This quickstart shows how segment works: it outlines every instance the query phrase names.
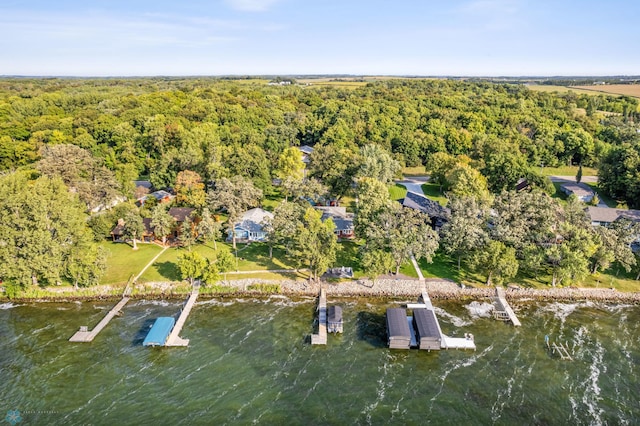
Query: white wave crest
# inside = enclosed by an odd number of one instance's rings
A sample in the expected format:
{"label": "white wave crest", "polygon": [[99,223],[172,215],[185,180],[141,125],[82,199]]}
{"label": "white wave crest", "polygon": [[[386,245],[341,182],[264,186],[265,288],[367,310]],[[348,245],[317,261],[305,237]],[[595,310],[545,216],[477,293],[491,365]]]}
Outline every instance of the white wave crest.
{"label": "white wave crest", "polygon": [[464,307],[469,311],[469,315],[473,318],[491,318],[492,313],[495,308],[493,304],[486,302],[481,302],[473,301]]}
{"label": "white wave crest", "polygon": [[572,314],[576,309],[586,307],[593,307],[595,303],[588,301],[587,302],[577,303],[562,303],[556,302],[545,305],[541,307],[541,311],[546,312],[551,312],[558,319],[564,324],[568,316]]}
{"label": "white wave crest", "polygon": [[438,317],[443,318],[447,320],[455,326],[460,327],[466,326],[472,324],[472,322],[461,318],[451,314],[447,312],[443,309],[438,307],[434,307],[434,310]]}
{"label": "white wave crest", "polygon": [[216,306],[226,307],[234,305],[237,302],[233,301],[223,301],[216,299],[210,299],[208,300],[204,300],[196,302],[197,307],[198,306],[203,306],[207,305]]}
{"label": "white wave crest", "polygon": [[0,310],[6,310],[21,306],[24,306],[22,305],[14,304],[11,302],[6,302],[8,303],[4,303],[0,304]]}

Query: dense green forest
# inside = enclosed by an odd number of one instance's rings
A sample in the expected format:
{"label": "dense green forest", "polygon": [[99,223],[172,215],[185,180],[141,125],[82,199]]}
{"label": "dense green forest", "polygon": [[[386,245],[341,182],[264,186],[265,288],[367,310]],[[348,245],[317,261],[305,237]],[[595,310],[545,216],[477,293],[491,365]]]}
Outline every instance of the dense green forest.
{"label": "dense green forest", "polygon": [[[194,183],[203,191],[228,178],[242,176],[266,196],[277,197],[300,192],[300,188],[274,187],[272,179],[297,175],[295,160],[287,161],[292,146],[310,145],[315,148],[306,172],[338,199],[352,191],[353,177],[374,177],[388,185],[397,166],[424,166],[452,197],[472,196],[480,200],[512,189],[523,176],[544,190],[552,191],[539,169],[570,164],[600,168],[601,188],[618,202],[640,208],[640,135],[636,124],[640,118],[639,100],[622,96],[559,94],[531,91],[522,85],[444,80],[384,80],[350,88],[295,84],[277,87],[258,80],[187,79],[0,79],[0,168],[5,199],[0,208],[12,212],[9,200],[22,198],[20,187],[50,188],[58,194],[65,184],[88,211],[99,209],[121,196],[134,198],[134,179],[147,176],[155,188],[186,188],[189,195]],[[102,255],[94,250],[83,250],[90,258],[69,263],[70,253],[59,250],[60,271],[38,274],[48,283],[58,282],[61,276],[73,282],[95,282],[96,273],[87,266],[99,263]],[[104,236],[113,225],[113,217],[127,213],[122,208],[115,216],[92,217],[89,222],[95,234]],[[182,205],[220,207],[201,193],[182,197]],[[5,265],[0,271],[1,276],[28,281],[29,271],[14,271]],[[16,254],[6,247],[21,243],[17,240],[0,246],[3,262]],[[84,233],[73,240],[75,244],[87,244]],[[68,202],[75,218],[80,204]],[[517,248],[519,257],[525,248]]]}

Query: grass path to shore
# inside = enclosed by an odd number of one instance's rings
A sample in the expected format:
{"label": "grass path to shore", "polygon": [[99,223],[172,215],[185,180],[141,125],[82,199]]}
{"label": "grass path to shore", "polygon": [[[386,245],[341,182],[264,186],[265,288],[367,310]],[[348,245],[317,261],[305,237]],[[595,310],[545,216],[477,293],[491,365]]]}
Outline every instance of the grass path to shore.
{"label": "grass path to shore", "polygon": [[133,274],[138,274],[142,269],[146,265],[163,249],[155,244],[138,244],[138,250],[133,250],[130,245],[123,243],[104,242],[100,244],[107,252],[107,268],[104,276],[100,283],[106,285],[121,284],[126,283]]}

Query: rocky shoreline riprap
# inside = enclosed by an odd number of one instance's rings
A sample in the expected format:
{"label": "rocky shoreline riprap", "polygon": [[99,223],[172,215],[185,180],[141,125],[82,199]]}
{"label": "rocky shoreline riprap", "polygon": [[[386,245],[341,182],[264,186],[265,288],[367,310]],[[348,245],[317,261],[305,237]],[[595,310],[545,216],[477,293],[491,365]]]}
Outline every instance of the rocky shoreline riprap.
{"label": "rocky shoreline riprap", "polygon": [[[273,294],[273,291],[262,291],[255,287],[279,285],[278,294],[294,296],[317,296],[321,287],[325,288],[329,297],[367,297],[382,298],[405,297],[417,298],[425,287],[431,299],[438,300],[458,300],[487,299],[495,296],[495,287],[463,287],[449,280],[437,279],[428,279],[424,281],[403,279],[379,279],[374,282],[369,280],[358,280],[338,282],[279,280],[248,279],[223,281],[219,282],[214,293],[207,292],[206,288],[201,291],[201,298],[246,295],[264,295]],[[508,300],[515,301],[582,301],[587,300],[614,303],[625,303],[640,304],[640,292],[620,292],[613,289],[601,289],[568,287],[541,289],[510,287],[505,292]],[[182,290],[178,291],[176,285],[170,283],[149,283],[140,291],[130,296],[135,299],[173,299],[187,296],[181,283]],[[119,297],[112,293],[106,294],[86,295],[62,294],[49,297],[31,298],[17,298],[10,300],[17,302],[57,302],[80,301],[103,301],[114,300]]]}

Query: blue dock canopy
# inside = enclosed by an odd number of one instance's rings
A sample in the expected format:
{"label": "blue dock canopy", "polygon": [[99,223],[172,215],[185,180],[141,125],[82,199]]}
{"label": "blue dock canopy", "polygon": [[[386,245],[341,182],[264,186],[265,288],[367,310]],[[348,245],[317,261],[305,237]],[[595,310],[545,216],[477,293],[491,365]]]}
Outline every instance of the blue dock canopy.
{"label": "blue dock canopy", "polygon": [[172,317],[158,317],[143,342],[143,346],[164,346],[169,335],[175,323],[175,319]]}

